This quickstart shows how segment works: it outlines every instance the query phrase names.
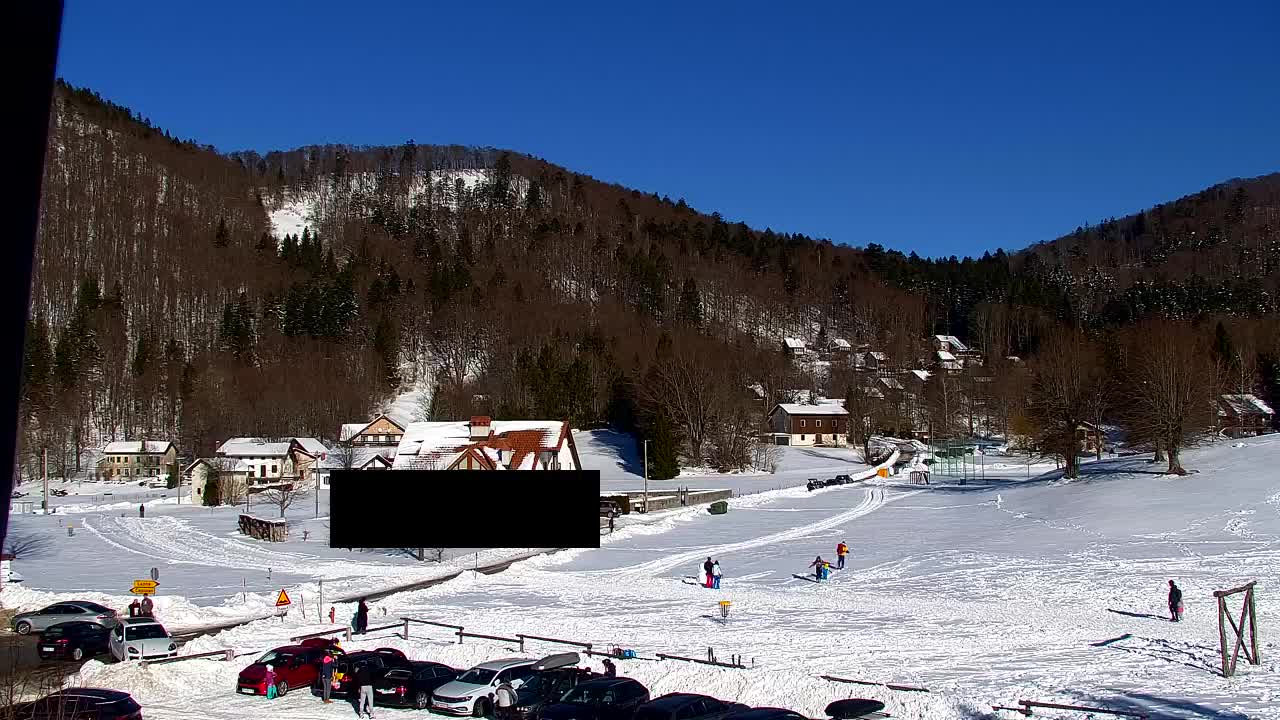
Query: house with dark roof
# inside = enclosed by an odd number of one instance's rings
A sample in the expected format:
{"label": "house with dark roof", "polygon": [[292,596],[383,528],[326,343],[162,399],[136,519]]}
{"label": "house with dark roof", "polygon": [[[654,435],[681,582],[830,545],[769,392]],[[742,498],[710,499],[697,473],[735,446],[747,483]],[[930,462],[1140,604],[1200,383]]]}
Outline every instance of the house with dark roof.
{"label": "house with dark roof", "polygon": [[573,436],[567,421],[495,421],[487,416],[476,416],[467,421],[409,423],[396,453],[392,469],[436,470],[582,470]]}

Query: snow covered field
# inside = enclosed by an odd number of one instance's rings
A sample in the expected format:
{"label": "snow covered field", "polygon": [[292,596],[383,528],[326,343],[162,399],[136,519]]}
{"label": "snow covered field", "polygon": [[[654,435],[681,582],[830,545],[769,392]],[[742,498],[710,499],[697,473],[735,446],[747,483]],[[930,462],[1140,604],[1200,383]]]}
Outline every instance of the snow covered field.
{"label": "snow covered field", "polygon": [[[1280,436],[1212,446],[1187,453],[1187,466],[1202,472],[1181,478],[1164,477],[1141,456],[1085,464],[1085,477],[1068,483],[1011,461],[1006,473],[990,472],[984,484],[911,486],[897,478],[809,492],[795,484],[837,472],[835,457],[788,456],[777,476],[706,478],[707,486],[747,488],[723,517],[692,507],[627,521],[597,549],[535,557],[494,576],[469,573],[435,587],[393,595],[373,604],[372,625],[404,615],[464,625],[469,631],[505,635],[522,632],[633,648],[647,658],[658,652],[696,657],[741,655],[750,670],[721,669],[678,662],[621,661],[620,672],[645,682],[653,693],[697,691],[752,704],[785,706],[819,718],[827,701],[852,696],[879,698],[900,718],[967,718],[995,716],[990,707],[1025,699],[1145,710],[1158,717],[1280,718],[1280,680],[1275,667],[1280,571]],[[156,505],[155,520],[165,520],[143,534],[135,512],[76,514],[125,551],[99,539],[60,561],[59,582],[72,583],[76,566],[90,577],[106,576],[104,565],[125,565],[130,580],[165,555],[160,584],[188,564],[193,577],[233,585],[250,565],[272,562],[303,579],[369,572],[381,580],[416,571],[414,562],[390,557],[347,559],[326,549],[255,545],[206,526],[210,511]],[[81,681],[130,691],[143,703],[148,718],[255,717],[262,699],[235,696],[230,689],[249,656],[230,663],[202,660],[155,666],[86,664]],[[1262,667],[1245,665],[1229,680],[1216,675],[1217,627],[1212,591],[1257,579]],[[350,645],[400,647],[412,657],[463,665],[516,654],[499,642],[469,640],[461,646],[443,630],[415,629],[407,641],[383,630]],[[183,649],[191,653],[226,647],[258,652],[321,624],[293,613],[198,638]],[[626,444],[595,434],[578,438],[582,460],[619,489],[635,481]],[[349,717],[350,706],[324,706],[304,691],[271,703],[271,717],[284,720]],[[823,585],[795,578],[817,554],[829,558],[841,539],[853,548],[849,566]],[[685,582],[708,554],[722,561],[724,588],[715,592]],[[1167,579],[1175,579],[1187,595],[1184,623],[1168,623],[1164,606]],[[930,688],[929,694],[830,683],[821,674]],[[89,579],[54,590],[110,589],[115,581]],[[0,599],[9,608],[31,590],[6,588]],[[188,533],[210,557],[182,555]],[[729,622],[718,622],[720,599],[733,601]],[[56,516],[15,518],[15,523],[55,522]],[[29,583],[41,583],[39,571],[20,566]],[[531,657],[558,651],[549,645],[526,649]],[[350,616],[351,606],[339,606],[340,621]],[[689,477],[671,483],[701,487]],[[786,466],[807,457],[804,469]]]}

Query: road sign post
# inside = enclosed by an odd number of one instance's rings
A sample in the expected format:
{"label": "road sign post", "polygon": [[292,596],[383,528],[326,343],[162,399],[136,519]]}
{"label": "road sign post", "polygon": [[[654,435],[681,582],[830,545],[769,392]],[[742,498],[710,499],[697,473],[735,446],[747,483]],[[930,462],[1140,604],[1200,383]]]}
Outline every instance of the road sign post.
{"label": "road sign post", "polygon": [[158,582],[154,580],[135,580],[130,591],[133,594],[146,596],[155,594]]}
{"label": "road sign post", "polygon": [[276,615],[281,618],[282,622],[288,611],[289,607],[292,603],[285,590],[282,588],[279,593],[276,603]]}

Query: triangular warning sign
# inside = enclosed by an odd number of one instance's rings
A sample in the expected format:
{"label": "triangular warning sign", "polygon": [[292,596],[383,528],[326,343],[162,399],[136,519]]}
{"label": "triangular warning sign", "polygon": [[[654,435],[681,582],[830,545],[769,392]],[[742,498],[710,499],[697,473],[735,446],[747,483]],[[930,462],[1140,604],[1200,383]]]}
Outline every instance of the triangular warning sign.
{"label": "triangular warning sign", "polygon": [[287,606],[291,604],[291,601],[288,596],[285,590],[282,588],[277,599],[276,604],[277,607]]}

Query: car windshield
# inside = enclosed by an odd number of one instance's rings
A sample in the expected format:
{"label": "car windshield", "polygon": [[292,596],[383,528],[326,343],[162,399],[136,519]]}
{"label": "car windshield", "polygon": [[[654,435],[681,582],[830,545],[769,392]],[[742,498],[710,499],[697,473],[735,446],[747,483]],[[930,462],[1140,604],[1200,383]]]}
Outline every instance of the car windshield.
{"label": "car windshield", "polygon": [[145,624],[141,625],[131,626],[126,629],[126,640],[140,640],[168,638],[168,636],[163,626],[156,624]]}
{"label": "car windshield", "polygon": [[474,668],[461,675],[457,680],[457,682],[480,685],[488,685],[498,673],[494,670],[478,668]]}
{"label": "car windshield", "polygon": [[86,602],[81,604],[82,607],[87,609],[90,611],[101,614],[111,614],[113,611],[106,607],[95,603],[90,603]]}
{"label": "car windshield", "polygon": [[282,653],[276,650],[271,650],[256,660],[257,663],[262,664],[282,665],[293,659],[295,655],[287,653]]}

